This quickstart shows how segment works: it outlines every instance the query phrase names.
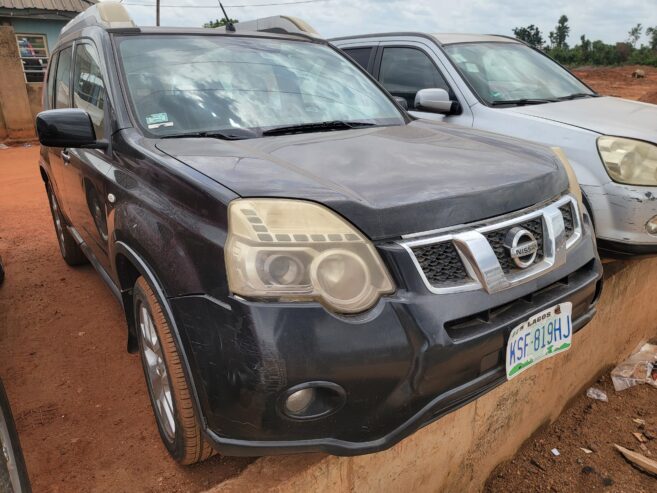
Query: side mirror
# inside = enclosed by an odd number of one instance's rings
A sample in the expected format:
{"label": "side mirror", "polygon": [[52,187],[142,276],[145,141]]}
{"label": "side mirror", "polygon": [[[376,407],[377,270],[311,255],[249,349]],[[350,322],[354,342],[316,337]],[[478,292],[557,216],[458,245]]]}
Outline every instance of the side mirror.
{"label": "side mirror", "polygon": [[415,99],[415,109],[419,111],[424,111],[448,115],[456,113],[458,108],[458,102],[451,100],[447,91],[443,89],[433,88],[427,88],[417,92]]}
{"label": "side mirror", "polygon": [[405,110],[408,110],[408,104],[406,99],[402,97],[394,96],[393,95],[393,99]]}
{"label": "side mirror", "polygon": [[38,137],[41,144],[48,147],[75,148],[90,148],[103,149],[107,147],[107,142],[96,140],[95,131],[89,115],[86,111],[79,109],[56,109],[44,111],[38,114],[36,118],[36,125]]}

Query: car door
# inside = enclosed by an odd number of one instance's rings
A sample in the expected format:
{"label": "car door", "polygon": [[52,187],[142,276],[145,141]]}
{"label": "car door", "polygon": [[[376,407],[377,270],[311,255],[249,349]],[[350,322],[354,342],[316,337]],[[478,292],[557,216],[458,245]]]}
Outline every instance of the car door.
{"label": "car door", "polygon": [[[373,74],[379,81],[392,95],[402,97],[406,99],[409,111],[412,115],[421,118],[448,122],[468,126],[472,126],[472,115],[469,107],[460,93],[453,88],[441,67],[441,63],[434,55],[428,46],[418,42],[390,40],[381,43],[373,70]],[[435,88],[446,90],[452,100],[459,101],[461,109],[460,113],[452,115],[415,111],[414,106],[415,96],[420,89]]]}
{"label": "car door", "polygon": [[[59,109],[70,108],[71,102],[71,72],[73,47],[69,46],[59,51],[56,55],[56,60],[52,61],[54,70],[48,77],[52,77],[52,90],[47,94],[46,109],[52,108]],[[68,149],[51,146],[48,150],[48,160],[50,167],[52,189],[56,196],[60,209],[69,221],[71,220],[68,207],[68,197],[66,193],[66,184],[70,157]]]}
{"label": "car door", "polygon": [[[109,269],[106,193],[107,186],[106,177],[111,167],[107,151],[98,149],[68,149],[70,180],[66,181],[71,220],[77,232],[95,256],[97,261],[107,270]],[[84,110],[88,113],[95,130],[97,140],[107,139],[109,133],[108,120],[107,95],[98,51],[92,41],[80,41],[75,46],[72,86],[72,107]]]}

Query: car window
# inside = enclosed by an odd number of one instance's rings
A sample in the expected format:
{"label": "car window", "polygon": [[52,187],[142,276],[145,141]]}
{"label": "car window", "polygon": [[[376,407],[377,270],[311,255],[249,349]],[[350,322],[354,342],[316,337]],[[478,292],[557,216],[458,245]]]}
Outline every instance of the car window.
{"label": "car window", "polygon": [[47,83],[43,97],[44,107],[47,110],[53,108],[53,100],[55,81],[56,76],[55,72],[55,68],[57,64],[57,60],[58,54],[52,55],[50,67],[47,74]]}
{"label": "car window", "polygon": [[406,99],[409,109],[414,108],[416,95],[419,90],[427,88],[441,88],[450,92],[449,87],[440,73],[428,55],[419,49],[402,47],[384,48],[379,76],[380,82],[392,95]]}
{"label": "car window", "polygon": [[98,60],[98,55],[95,47],[90,44],[87,43],[76,46],[74,84],[74,107],[84,109],[89,114],[94,126],[97,140],[104,138],[104,130],[103,123],[104,119],[105,91],[102,74]]}
{"label": "car window", "polygon": [[445,51],[452,61],[458,68],[480,98],[489,103],[527,99],[555,99],[576,94],[595,94],[567,71],[551,59],[521,43],[494,43],[466,43],[445,46]]}
{"label": "car window", "polygon": [[325,44],[312,42],[242,37],[187,35],[141,35],[120,37],[120,60],[133,113],[141,127],[151,134],[167,135],[201,131],[247,129],[257,132],[275,127],[338,121],[371,123],[379,125],[404,124],[403,116],[388,97],[345,56]]}
{"label": "car window", "polygon": [[361,66],[367,70],[373,47],[366,47],[364,48],[352,48],[344,49],[343,51]]}
{"label": "car window", "polygon": [[72,47],[69,47],[62,50],[59,55],[58,59],[55,83],[55,108],[70,108],[70,84],[72,51]]}

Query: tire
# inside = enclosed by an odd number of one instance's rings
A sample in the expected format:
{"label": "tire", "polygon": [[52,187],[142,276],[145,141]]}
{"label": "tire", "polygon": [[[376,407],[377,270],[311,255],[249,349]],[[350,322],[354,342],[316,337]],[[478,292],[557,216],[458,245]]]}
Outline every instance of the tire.
{"label": "tire", "polygon": [[0,456],[0,492],[11,491],[15,493],[31,493],[31,487],[23,455],[11,410],[2,382],[0,382],[0,455],[4,452],[5,456]]}
{"label": "tire", "polygon": [[185,374],[181,358],[168,322],[160,304],[153,291],[144,278],[140,277],[136,282],[134,288],[134,307],[138,336],[139,350],[149,395],[161,438],[171,456],[180,464],[187,465],[203,461],[215,453],[201,432],[190,389],[190,385]]}
{"label": "tire", "polygon": [[62,256],[68,265],[75,266],[88,263],[88,260],[78,244],[67,228],[66,222],[61,211],[57,200],[49,184],[46,184],[47,194],[57,239]]}

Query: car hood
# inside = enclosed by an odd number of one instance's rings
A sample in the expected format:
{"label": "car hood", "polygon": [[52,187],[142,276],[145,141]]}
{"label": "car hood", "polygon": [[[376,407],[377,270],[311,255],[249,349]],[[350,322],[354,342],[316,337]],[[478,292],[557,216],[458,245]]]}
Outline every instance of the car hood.
{"label": "car hood", "polygon": [[506,111],[519,113],[578,127],[605,135],[619,136],[644,140],[657,143],[657,105],[610,97],[597,97],[537,105],[510,108]]}
{"label": "car hood", "polygon": [[415,121],[409,125],[270,137],[236,141],[192,138],[157,140],[157,148],[244,197],[280,197],[304,199],[324,204],[346,217],[372,239],[384,239],[476,221],[518,210],[555,197],[567,189],[569,179],[549,149],[507,137],[443,124]]}

